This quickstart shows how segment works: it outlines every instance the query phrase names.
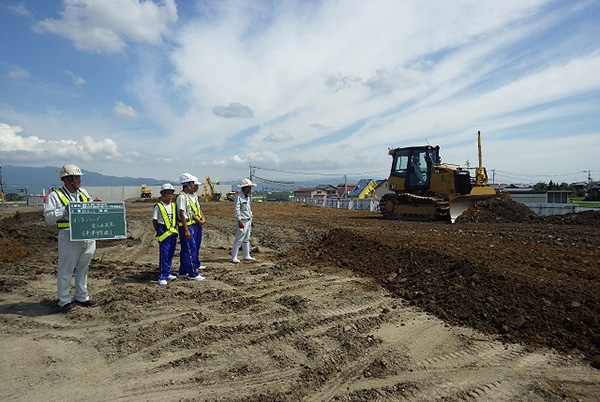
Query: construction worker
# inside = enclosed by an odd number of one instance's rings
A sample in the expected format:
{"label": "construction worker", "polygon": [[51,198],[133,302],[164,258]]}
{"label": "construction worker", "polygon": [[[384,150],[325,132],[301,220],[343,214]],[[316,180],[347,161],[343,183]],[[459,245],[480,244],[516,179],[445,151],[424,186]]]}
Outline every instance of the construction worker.
{"label": "construction worker", "polygon": [[156,239],[159,244],[159,270],[158,285],[166,285],[168,280],[173,280],[177,277],[171,274],[172,261],[177,244],[177,239],[176,206],[173,201],[175,189],[170,183],[166,183],[161,186],[160,192],[161,196],[159,202],[154,206],[153,213],[153,225],[156,232]]}
{"label": "construction worker", "polygon": [[183,173],[180,178],[180,182],[182,186],[182,192],[176,197],[176,205],[180,242],[181,246],[180,255],[180,264],[178,277],[198,281],[206,279],[198,273],[198,248],[196,242],[196,235],[199,225],[193,218],[196,213],[195,206],[194,183],[198,181],[197,178],[189,173]]}
{"label": "construction worker", "polygon": [[197,228],[195,241],[198,252],[195,256],[198,270],[202,270],[206,269],[206,266],[202,265],[199,255],[199,252],[201,247],[203,231],[203,226],[206,221],[205,217],[201,209],[199,197],[196,194],[199,188],[199,183],[197,177],[194,182],[193,194],[192,203],[192,210],[193,220],[197,223],[198,227]]}
{"label": "construction worker", "polygon": [[234,241],[232,249],[232,263],[239,263],[240,261],[237,257],[240,244],[241,244],[243,252],[243,259],[252,261],[256,259],[250,256],[250,241],[251,229],[253,226],[253,216],[250,203],[251,203],[251,188],[257,185],[249,179],[243,179],[241,183],[237,186],[241,188],[241,192],[236,195],[234,203],[234,213],[237,223],[237,227]]}
{"label": "construction worker", "polygon": [[[67,313],[74,310],[78,306],[93,308],[99,304],[90,299],[87,290],[87,275],[90,263],[96,248],[96,240],[70,241],[69,202],[89,202],[93,200],[85,189],[81,188],[81,178],[83,174],[80,168],[73,164],[67,164],[60,169],[59,175],[64,184],[61,188],[53,190],[47,198],[44,208],[45,219],[49,222],[56,222],[59,230],[58,237],[58,266],[57,285],[58,305],[61,312]],[[75,286],[72,300],[70,292],[73,274],[75,278]]]}

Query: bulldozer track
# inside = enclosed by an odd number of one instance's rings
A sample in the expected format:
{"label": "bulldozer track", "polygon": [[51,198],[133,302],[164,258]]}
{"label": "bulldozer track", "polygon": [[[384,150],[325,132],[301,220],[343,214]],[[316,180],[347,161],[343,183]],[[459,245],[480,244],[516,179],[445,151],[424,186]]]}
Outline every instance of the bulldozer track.
{"label": "bulldozer track", "polygon": [[433,220],[449,220],[449,202],[435,197],[422,196],[408,193],[402,193],[400,194],[387,194],[383,196],[380,202],[380,210],[384,217],[391,219],[418,220],[430,221]]}

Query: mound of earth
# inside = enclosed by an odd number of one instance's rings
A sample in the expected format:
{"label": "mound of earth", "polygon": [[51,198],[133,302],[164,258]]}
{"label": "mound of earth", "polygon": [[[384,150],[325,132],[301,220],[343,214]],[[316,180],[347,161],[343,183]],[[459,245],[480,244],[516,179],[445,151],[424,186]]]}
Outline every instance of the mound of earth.
{"label": "mound of earth", "polygon": [[56,225],[46,223],[41,211],[31,212],[17,212],[0,220],[0,240],[4,239],[4,244],[8,248],[0,247],[2,254],[6,256],[5,258],[17,259],[24,249],[34,249],[39,250],[52,245],[56,246],[57,232]]}
{"label": "mound of earth", "polygon": [[561,215],[554,215],[542,217],[538,217],[537,221],[549,224],[581,225],[587,225],[599,227],[600,225],[600,211],[581,211],[583,212],[572,213]]}
{"label": "mound of earth", "polygon": [[[538,249],[511,244],[513,259],[507,260],[502,256],[486,255],[478,252],[479,247],[471,242],[455,242],[449,236],[445,245],[428,241],[427,230],[415,240],[407,238],[404,233],[386,233],[379,236],[371,231],[336,229],[330,231],[319,243],[308,250],[308,254],[318,256],[323,264],[343,266],[372,277],[395,294],[451,323],[471,326],[488,333],[498,333],[507,341],[543,344],[565,352],[578,348],[593,360],[600,354],[600,272],[597,263],[592,263],[598,251],[582,250],[583,255],[575,261],[564,255],[546,255]],[[528,250],[536,254],[527,256]]]}
{"label": "mound of earth", "polygon": [[492,223],[513,223],[528,222],[535,218],[535,213],[529,208],[523,204],[515,201],[506,196],[500,196],[484,200],[479,201],[474,204],[456,219],[456,223],[465,222]]}

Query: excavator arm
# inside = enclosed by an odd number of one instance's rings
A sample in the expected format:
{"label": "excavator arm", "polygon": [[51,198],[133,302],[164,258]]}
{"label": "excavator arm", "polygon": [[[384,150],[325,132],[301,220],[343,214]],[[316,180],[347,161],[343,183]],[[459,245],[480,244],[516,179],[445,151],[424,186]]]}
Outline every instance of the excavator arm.
{"label": "excavator arm", "polygon": [[208,201],[218,201],[220,198],[221,194],[216,192],[215,191],[214,183],[212,181],[209,176],[210,175],[206,175],[204,184],[204,188],[202,198]]}

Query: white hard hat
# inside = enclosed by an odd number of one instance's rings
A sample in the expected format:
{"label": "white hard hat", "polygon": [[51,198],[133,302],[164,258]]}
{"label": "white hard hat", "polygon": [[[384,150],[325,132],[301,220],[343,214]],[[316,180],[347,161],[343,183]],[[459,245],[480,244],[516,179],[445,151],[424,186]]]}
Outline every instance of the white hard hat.
{"label": "white hard hat", "polygon": [[197,177],[196,176],[192,176],[193,178],[194,185],[195,184],[199,184],[199,181]]}
{"label": "white hard hat", "polygon": [[77,166],[73,164],[67,164],[62,167],[60,171],[60,177],[61,179],[65,177],[72,176],[79,176],[83,175],[81,169]]}
{"label": "white hard hat", "polygon": [[170,183],[166,183],[161,186],[160,190],[161,194],[162,192],[168,190],[175,191],[174,187]]}
{"label": "white hard hat", "polygon": [[243,179],[240,184],[237,185],[237,187],[244,188],[242,187],[254,186],[258,185],[250,181],[252,180],[245,178],[247,179]]}
{"label": "white hard hat", "polygon": [[195,181],[195,176],[189,173],[183,173],[180,177],[180,178],[179,182],[182,184]]}

